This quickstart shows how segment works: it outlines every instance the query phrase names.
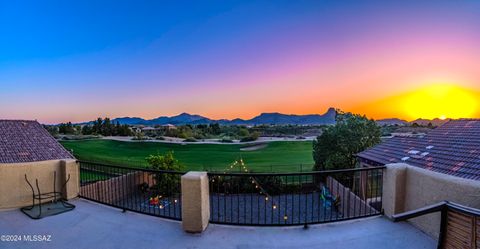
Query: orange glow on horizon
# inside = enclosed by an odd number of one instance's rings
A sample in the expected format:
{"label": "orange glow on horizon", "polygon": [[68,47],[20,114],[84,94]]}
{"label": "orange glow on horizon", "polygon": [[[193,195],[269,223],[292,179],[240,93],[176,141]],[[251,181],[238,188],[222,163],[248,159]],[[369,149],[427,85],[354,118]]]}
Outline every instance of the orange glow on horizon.
{"label": "orange glow on horizon", "polygon": [[437,118],[442,119],[453,118],[451,119],[466,118],[480,118],[480,92],[454,84],[437,83],[427,85],[414,90],[375,101],[354,108],[354,112],[363,113],[372,118],[378,119],[392,117],[402,118],[408,120],[413,120],[418,118],[433,119]]}

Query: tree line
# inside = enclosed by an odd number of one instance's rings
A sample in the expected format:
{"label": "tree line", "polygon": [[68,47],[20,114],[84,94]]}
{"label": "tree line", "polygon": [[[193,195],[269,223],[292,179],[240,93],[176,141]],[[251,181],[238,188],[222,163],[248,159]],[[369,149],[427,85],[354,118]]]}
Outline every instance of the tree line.
{"label": "tree line", "polygon": [[127,124],[122,125],[118,122],[112,122],[108,117],[103,119],[99,118],[87,124],[81,125],[75,125],[70,122],[64,123],[59,124],[57,127],[53,126],[45,127],[51,133],[67,134],[88,135],[118,136],[130,136],[134,135],[134,133]]}
{"label": "tree line", "polygon": [[104,118],[106,119],[99,118],[91,123],[94,123],[91,125],[84,125],[82,128],[82,134],[85,135],[92,135],[115,136],[131,136],[133,135],[133,131],[132,131],[127,124],[122,125],[118,122],[115,122],[115,124],[111,122],[110,118]]}

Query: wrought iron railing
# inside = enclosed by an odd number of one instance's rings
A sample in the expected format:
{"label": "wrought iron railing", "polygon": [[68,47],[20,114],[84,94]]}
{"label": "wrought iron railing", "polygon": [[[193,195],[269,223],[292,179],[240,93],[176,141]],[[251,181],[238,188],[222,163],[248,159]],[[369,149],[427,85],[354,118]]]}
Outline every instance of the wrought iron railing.
{"label": "wrought iron railing", "polygon": [[210,188],[210,222],[223,224],[273,226],[288,225],[303,225],[329,222],[359,218],[382,214],[382,174],[384,167],[361,168],[355,169],[294,173],[248,173],[248,169],[241,166],[247,172],[241,173],[208,173]]}
{"label": "wrought iron railing", "polygon": [[[292,173],[212,173],[208,173],[210,193],[210,221],[214,223],[243,225],[301,225],[330,222],[371,216],[382,213],[382,174],[384,167]],[[181,220],[181,192],[180,179],[184,172],[164,171],[108,165],[104,164],[80,161],[81,184],[80,197],[118,208],[171,219]]]}
{"label": "wrought iron railing", "polygon": [[133,168],[80,161],[80,172],[81,182],[80,196],[83,198],[121,209],[177,220],[181,220],[181,194],[180,179],[184,172],[166,171],[151,170],[143,168]]}

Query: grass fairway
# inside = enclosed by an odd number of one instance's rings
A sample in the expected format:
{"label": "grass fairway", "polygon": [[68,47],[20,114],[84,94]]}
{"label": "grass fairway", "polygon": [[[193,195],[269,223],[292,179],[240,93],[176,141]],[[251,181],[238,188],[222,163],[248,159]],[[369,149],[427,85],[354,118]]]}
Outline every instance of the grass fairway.
{"label": "grass fairway", "polygon": [[185,165],[187,170],[202,170],[204,169],[222,171],[236,159],[242,158],[249,169],[253,171],[260,172],[272,171],[279,172],[290,172],[299,171],[301,167],[305,171],[311,170],[313,164],[312,153],[312,145],[311,141],[287,142],[269,142],[266,147],[251,151],[241,151],[240,149],[246,145],[230,144],[189,144],[185,145],[151,142],[125,142],[109,140],[84,140],[82,141],[63,141],[61,142],[67,149],[72,150],[74,154],[78,159],[83,160],[138,167],[146,167],[145,157],[152,154],[163,153],[170,151],[174,151],[175,156],[181,163]]}

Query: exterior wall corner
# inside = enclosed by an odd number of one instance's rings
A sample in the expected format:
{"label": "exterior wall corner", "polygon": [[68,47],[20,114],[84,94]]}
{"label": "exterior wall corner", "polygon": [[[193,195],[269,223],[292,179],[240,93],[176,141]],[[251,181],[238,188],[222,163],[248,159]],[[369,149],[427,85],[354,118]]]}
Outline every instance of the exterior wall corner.
{"label": "exterior wall corner", "polygon": [[382,201],[385,215],[390,218],[395,214],[400,213],[404,211],[405,195],[405,187],[407,171],[407,164],[398,163],[396,164],[387,164],[384,172],[383,181],[383,188]]}

